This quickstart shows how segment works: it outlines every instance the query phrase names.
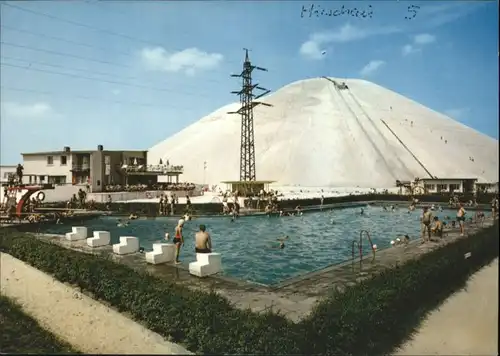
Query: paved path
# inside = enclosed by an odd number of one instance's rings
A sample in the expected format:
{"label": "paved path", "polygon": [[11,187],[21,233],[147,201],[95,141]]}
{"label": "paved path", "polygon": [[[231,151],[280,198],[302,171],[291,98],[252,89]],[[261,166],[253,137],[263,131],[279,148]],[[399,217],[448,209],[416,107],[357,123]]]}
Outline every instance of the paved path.
{"label": "paved path", "polygon": [[493,263],[479,271],[470,278],[465,289],[448,298],[440,308],[431,313],[421,326],[414,338],[403,346],[395,355],[498,355],[498,258]]}
{"label": "paved path", "polygon": [[48,275],[3,252],[0,256],[0,278],[1,294],[11,298],[21,305],[24,311],[38,321],[45,328],[83,353],[100,354],[190,354],[187,350],[180,346],[165,340],[159,335],[148,330],[132,320],[112,309],[78,292],[73,288],[57,281]]}

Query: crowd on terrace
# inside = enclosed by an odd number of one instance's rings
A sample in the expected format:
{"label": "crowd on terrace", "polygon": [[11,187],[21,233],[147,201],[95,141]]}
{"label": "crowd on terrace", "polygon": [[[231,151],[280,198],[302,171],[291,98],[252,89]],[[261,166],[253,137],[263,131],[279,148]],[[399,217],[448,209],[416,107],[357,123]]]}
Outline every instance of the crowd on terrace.
{"label": "crowd on terrace", "polygon": [[127,185],[106,185],[104,188],[105,192],[122,192],[153,191],[191,191],[195,189],[195,184],[191,183],[154,183],[156,184],[145,185],[147,184]]}

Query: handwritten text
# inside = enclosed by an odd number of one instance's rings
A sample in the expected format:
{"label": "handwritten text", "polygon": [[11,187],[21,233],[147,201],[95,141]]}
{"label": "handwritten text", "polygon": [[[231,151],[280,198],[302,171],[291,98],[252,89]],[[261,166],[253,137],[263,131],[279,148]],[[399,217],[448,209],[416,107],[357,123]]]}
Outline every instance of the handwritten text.
{"label": "handwritten text", "polygon": [[[307,17],[312,18],[310,17],[330,16],[328,17],[349,16],[359,18],[372,18],[374,14],[372,6],[368,4],[368,8],[364,10],[355,7],[351,8],[347,7],[343,4],[340,8],[332,9],[328,9],[324,8],[319,5],[313,4],[309,6],[302,6],[301,13],[301,18]],[[408,20],[415,18],[420,7],[416,5],[409,5],[407,8],[407,13],[404,18]]]}
{"label": "handwritten text", "polygon": [[301,17],[314,17],[327,16],[334,17],[347,15],[349,16],[363,18],[370,17],[370,19],[373,15],[372,5],[369,5],[367,10],[361,10],[357,8],[348,8],[344,5],[334,10],[332,9],[325,9],[318,5],[313,4],[307,7],[302,5]]}

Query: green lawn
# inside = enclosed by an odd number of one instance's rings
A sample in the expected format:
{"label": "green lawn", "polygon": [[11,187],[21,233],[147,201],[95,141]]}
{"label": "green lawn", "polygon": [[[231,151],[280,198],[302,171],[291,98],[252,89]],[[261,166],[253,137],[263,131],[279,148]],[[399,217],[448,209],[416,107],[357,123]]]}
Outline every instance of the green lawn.
{"label": "green lawn", "polygon": [[52,334],[44,329],[32,318],[24,313],[20,306],[5,296],[0,296],[0,353],[31,353],[35,354],[56,353],[78,353],[69,345],[59,340]]}

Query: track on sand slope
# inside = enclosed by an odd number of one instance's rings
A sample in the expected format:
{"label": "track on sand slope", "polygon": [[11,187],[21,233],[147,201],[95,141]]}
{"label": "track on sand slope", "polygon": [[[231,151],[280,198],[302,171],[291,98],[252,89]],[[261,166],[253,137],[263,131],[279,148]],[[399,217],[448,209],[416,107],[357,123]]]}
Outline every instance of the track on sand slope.
{"label": "track on sand slope", "polygon": [[374,143],[372,138],[365,129],[358,116],[354,112],[345,98],[332,80],[326,77],[322,77],[329,81],[333,84],[336,91],[338,95],[342,100],[346,108],[352,116],[356,121],[359,127],[370,144],[377,154],[378,157],[382,162],[391,176],[396,182],[397,178],[384,156],[375,143]]}
{"label": "track on sand slope", "polygon": [[396,134],[388,125],[384,120],[381,120],[381,121],[396,138],[407,151],[412,155],[415,160],[425,171],[430,177],[430,178],[434,178],[434,177],[426,168],[407,146],[404,143]]}
{"label": "track on sand slope", "polygon": [[[367,119],[368,117],[368,121],[371,125],[374,131],[380,139],[384,146],[388,152],[390,147],[389,143],[384,135],[380,130],[373,120],[364,109],[350,89],[348,87],[347,92],[349,96],[360,110]],[[399,163],[400,167],[406,172],[408,178],[412,178],[414,174],[412,173],[398,155],[396,155],[396,158]]]}

